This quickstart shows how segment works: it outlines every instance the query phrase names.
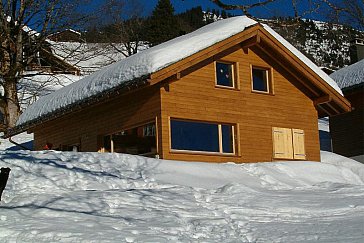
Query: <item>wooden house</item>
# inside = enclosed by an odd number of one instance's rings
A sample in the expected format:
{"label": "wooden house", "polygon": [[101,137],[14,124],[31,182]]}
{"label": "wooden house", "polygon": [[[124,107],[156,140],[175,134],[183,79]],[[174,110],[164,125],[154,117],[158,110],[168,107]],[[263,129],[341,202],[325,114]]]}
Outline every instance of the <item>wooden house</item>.
{"label": "wooden house", "polygon": [[40,150],[51,145],[52,149],[68,150],[130,153],[175,160],[221,162],[248,162],[286,160],[307,160],[320,161],[320,153],[317,117],[331,116],[350,111],[351,105],[342,95],[335,82],[291,45],[269,27],[244,16],[219,21],[188,34],[143,51],[109,66],[83,79],[40,99],[27,109],[20,117],[15,128],[6,135],[10,136],[26,131],[34,133],[35,149]]}
{"label": "wooden house", "polygon": [[334,72],[331,76],[338,84],[342,89],[344,96],[351,102],[353,109],[351,112],[335,116],[330,118],[330,129],[332,140],[333,152],[349,157],[351,157],[359,161],[364,163],[364,59],[351,65]]}
{"label": "wooden house", "polygon": [[57,42],[83,42],[81,35],[81,33],[72,29],[65,29],[65,30],[54,33],[46,37],[49,39],[49,40]]}

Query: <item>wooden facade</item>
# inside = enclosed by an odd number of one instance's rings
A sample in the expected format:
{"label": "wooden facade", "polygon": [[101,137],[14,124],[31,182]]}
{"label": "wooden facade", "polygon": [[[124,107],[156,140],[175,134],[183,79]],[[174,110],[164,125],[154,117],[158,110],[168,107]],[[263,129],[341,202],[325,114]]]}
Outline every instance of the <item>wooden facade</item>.
{"label": "wooden facade", "polygon": [[102,138],[106,135],[147,122],[152,121],[160,114],[160,96],[158,86],[153,88],[140,90],[128,94],[115,97],[103,103],[88,107],[78,112],[72,113],[61,118],[44,123],[34,129],[34,148],[41,151],[46,143],[51,143],[54,149],[62,150],[62,147],[75,145],[79,146],[80,151],[89,151],[87,152],[99,151],[102,146]]}
{"label": "wooden facade", "polygon": [[346,98],[352,103],[353,109],[351,112],[332,117],[330,119],[330,130],[332,139],[333,151],[336,153],[349,157],[364,155],[364,83],[362,83],[357,87],[353,88],[349,88],[343,91]]}
{"label": "wooden facade", "polygon": [[[162,144],[162,157],[167,159],[224,162],[230,161],[241,162],[273,161],[273,150],[272,127],[303,129],[306,134],[306,151],[307,159],[319,161],[319,145],[317,121],[317,112],[311,99],[301,92],[285,75],[274,62],[267,57],[261,58],[252,48],[246,54],[241,48],[218,60],[236,63],[238,80],[236,89],[217,87],[215,83],[215,75],[214,62],[209,63],[184,77],[179,80],[169,83],[168,88],[161,88],[161,94],[162,114],[160,143]],[[183,153],[171,151],[170,144],[169,118],[174,118],[203,121],[236,124],[237,131],[238,146],[236,155],[215,155],[204,153]],[[272,73],[273,94],[253,93],[251,85],[251,65],[270,68]]]}
{"label": "wooden facade", "polygon": [[[282,160],[305,160],[320,161],[320,150],[317,120],[319,116],[334,114],[350,110],[350,104],[337,92],[264,30],[259,24],[232,37],[150,75],[147,86],[131,91],[125,92],[96,103],[68,113],[33,126],[29,131],[33,131],[35,135],[35,149],[40,150],[46,143],[51,143],[54,149],[60,149],[71,146],[77,146],[80,151],[109,151],[105,146],[106,136],[119,133],[124,134],[130,129],[149,123],[155,125],[155,153],[159,158],[176,160],[216,162],[253,162]],[[214,152],[206,152],[173,148],[171,124],[176,121],[209,124],[218,128],[218,149]],[[217,63],[228,64],[231,69],[233,85],[227,86],[217,84]],[[262,74],[267,80],[266,91],[253,90],[253,71],[255,70],[263,70]],[[224,152],[223,144],[226,139],[222,134],[223,127],[231,132],[231,151]]]}
{"label": "wooden facade", "polygon": [[78,32],[70,29],[67,29],[50,35],[47,38],[53,41],[58,42],[83,42],[82,38],[81,37],[81,33]]}

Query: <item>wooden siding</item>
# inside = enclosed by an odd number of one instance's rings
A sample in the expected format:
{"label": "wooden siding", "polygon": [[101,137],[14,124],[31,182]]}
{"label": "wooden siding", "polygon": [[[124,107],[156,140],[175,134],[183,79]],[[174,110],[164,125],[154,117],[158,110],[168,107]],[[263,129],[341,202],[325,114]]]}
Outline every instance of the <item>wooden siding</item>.
{"label": "wooden siding", "polygon": [[350,157],[364,154],[364,87],[360,87],[347,93],[344,92],[345,97],[353,104],[353,111],[343,114],[336,116],[330,118],[330,131],[332,139],[333,152],[346,156]]}
{"label": "wooden siding", "polygon": [[[281,66],[257,49],[253,48],[246,53],[241,49],[235,50],[219,60],[238,63],[237,67],[239,80],[237,85],[238,89],[232,89],[215,87],[215,78],[213,58],[208,60],[186,75],[182,73],[180,79],[161,86],[161,125],[160,129],[161,157],[166,159],[200,161],[223,162],[231,161],[242,162],[273,161],[272,127],[280,127],[302,129],[305,134],[306,160],[320,161],[317,116],[317,112],[311,99],[299,90],[299,82],[286,73]],[[176,153],[170,151],[170,140],[169,121],[170,117],[177,118],[216,122],[237,124],[238,130],[238,154],[234,156]],[[262,67],[271,68],[273,94],[262,94],[251,91],[251,65]]]}
{"label": "wooden siding", "polygon": [[57,148],[61,145],[67,145],[80,144],[81,151],[98,151],[102,143],[102,138],[104,135],[119,131],[123,129],[132,127],[150,121],[154,121],[160,112],[160,99],[158,87],[150,87],[113,98],[106,102],[91,106],[81,111],[73,113],[45,123],[39,126],[34,130],[35,142],[35,149],[40,150],[48,142],[53,144],[53,148]]}

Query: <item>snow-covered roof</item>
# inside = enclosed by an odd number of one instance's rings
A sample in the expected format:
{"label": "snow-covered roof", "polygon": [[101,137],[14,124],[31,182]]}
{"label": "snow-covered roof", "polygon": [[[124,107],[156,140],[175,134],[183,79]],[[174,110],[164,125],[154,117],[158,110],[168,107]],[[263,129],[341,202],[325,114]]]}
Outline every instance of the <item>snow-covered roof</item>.
{"label": "snow-covered roof", "polygon": [[362,60],[357,62],[353,64],[343,68],[331,74],[330,77],[337,83],[340,88],[347,88],[364,82],[364,59]]}
{"label": "snow-covered roof", "polygon": [[[243,31],[247,28],[256,24],[256,21],[245,16],[240,16],[222,20],[208,25],[188,34],[176,38],[151,48],[138,53],[120,61],[110,65],[99,71],[92,74],[49,95],[41,98],[27,109],[18,119],[17,126],[21,126],[45,116],[88,99],[97,95],[122,86],[130,84],[135,80],[145,77],[192,55],[211,46]],[[267,25],[261,25],[273,36],[338,92],[342,93],[337,85],[327,74],[322,71],[312,62]]]}

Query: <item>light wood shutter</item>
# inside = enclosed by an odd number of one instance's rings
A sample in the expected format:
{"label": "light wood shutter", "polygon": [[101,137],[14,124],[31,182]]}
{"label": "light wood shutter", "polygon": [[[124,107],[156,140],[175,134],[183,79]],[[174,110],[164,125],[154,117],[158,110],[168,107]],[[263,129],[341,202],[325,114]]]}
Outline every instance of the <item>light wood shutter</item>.
{"label": "light wood shutter", "polygon": [[282,128],[274,127],[272,128],[273,134],[273,157],[279,159],[293,159],[292,135],[292,129],[286,128]]}
{"label": "light wood shutter", "polygon": [[293,143],[294,159],[299,159],[304,160],[306,159],[305,148],[305,144],[304,131],[299,129],[292,129]]}

